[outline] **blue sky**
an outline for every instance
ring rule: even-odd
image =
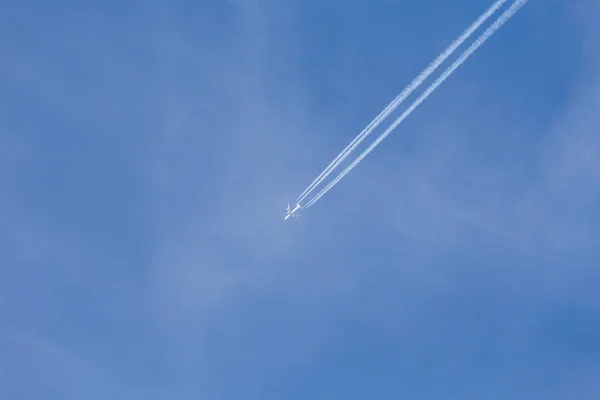
[[[491,1],[354,2],[296,0],[156,1],[148,2],[5,2],[0,18],[0,102],[0,275],[0,397],[9,399],[332,399],[439,399],[597,399],[600,395],[600,295],[598,291],[600,256],[600,106],[598,1],[531,1],[347,177],[300,219],[282,222],[286,202],[294,200],[341,149],[432,60],[489,5]]]

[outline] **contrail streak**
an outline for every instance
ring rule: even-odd
[[[363,130],[358,136],[353,139],[325,169],[305,190],[296,201],[298,203],[302,202],[343,160],[391,113],[417,88],[460,46],[488,19],[508,0],[498,0],[487,10],[460,36],[442,53],[416,78],[372,121]]]
[[[416,101],[397,119],[380,135],[372,145],[368,148],[351,164],[303,207],[305,208],[310,207],[326,193],[363,159],[382,141],[432,93],[486,41],[512,17],[520,8],[526,4],[528,0],[516,0],[513,4],[466,50],[462,54]]]

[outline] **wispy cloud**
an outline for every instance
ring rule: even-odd
[[[568,104],[542,125],[509,101],[516,89],[508,86],[500,94],[486,90],[492,83],[472,81],[467,68],[368,159],[304,217],[289,224],[282,221],[285,206],[362,127],[365,109],[390,99],[367,100],[365,86],[352,85],[370,65],[345,42],[343,50],[328,44],[321,49],[342,66],[349,60],[356,65],[329,75],[346,98],[326,106],[303,64],[304,34],[313,27],[302,18],[303,2],[241,1],[199,5],[197,14],[182,11],[177,3],[161,2],[128,16],[91,15],[75,10],[63,19],[80,23],[44,25],[49,35],[22,36],[23,43],[1,47],[7,56],[0,85],[22,94],[21,103],[5,101],[0,136],[0,160],[2,184],[19,194],[1,199],[5,257],[14,269],[3,269],[0,331],[12,330],[18,336],[2,342],[24,363],[63,371],[52,376],[54,387],[69,388],[70,363],[60,364],[58,354],[75,355],[88,379],[75,394],[97,387],[155,398],[237,397],[241,394],[301,393],[319,379],[322,391],[356,396],[379,382],[392,393],[418,391],[415,385],[433,379],[457,393],[467,393],[476,380],[481,397],[491,398],[502,382],[508,397],[550,393],[544,377],[560,375],[553,388],[568,393],[576,386],[594,394],[596,373],[585,356],[559,358],[553,351],[560,338],[546,336],[560,325],[591,327],[588,311],[598,306],[592,262],[597,256],[600,142],[597,134],[600,84],[593,74],[599,60],[592,42],[585,43],[577,81],[572,83]],[[587,2],[579,23],[588,38],[594,38],[594,4]],[[471,66],[492,57],[514,27],[509,24]],[[406,378],[398,387],[389,387],[391,364]],[[535,377],[526,367],[537,360],[548,361]],[[560,307],[578,309],[579,317],[555,311]],[[566,366],[582,373],[575,376],[561,375]],[[527,383],[511,370],[533,379]],[[44,365],[47,353],[57,359]],[[506,62],[499,69],[520,67]],[[48,113],[34,110],[47,105]]]

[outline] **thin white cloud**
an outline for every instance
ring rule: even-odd
[[[333,337],[355,320],[376,326],[377,334],[402,339],[417,352],[445,334],[441,304],[455,291],[462,291],[460,268],[449,262],[438,265],[430,260],[454,257],[459,250],[476,258],[478,242],[493,243],[509,251],[524,250],[530,260],[544,260],[541,251],[560,246],[565,253],[590,247],[596,227],[580,205],[598,194],[598,82],[582,84],[574,91],[570,103],[537,148],[526,177],[518,167],[507,170],[490,166],[470,153],[469,135],[505,135],[495,125],[497,110],[484,111],[470,124],[447,113],[412,134],[432,137],[413,152],[400,157],[391,150],[378,152],[306,218],[283,224],[284,206],[345,143],[331,144],[330,131],[352,115],[337,108],[327,117],[312,114],[310,95],[296,61],[301,44],[289,39],[294,31],[294,6],[287,2],[241,2],[237,22],[221,28],[223,48],[214,45],[210,39],[198,40],[193,26],[183,24],[164,6],[157,17],[157,35],[141,35],[145,57],[160,63],[144,65],[122,47],[117,58],[107,45],[93,60],[101,64],[105,54],[114,72],[121,67],[128,73],[99,77],[88,92],[65,86],[69,79],[57,79],[57,62],[51,62],[44,83],[33,66],[43,64],[45,57],[22,52],[23,71],[13,59],[10,75],[66,119],[74,118],[80,128],[99,120],[103,130],[125,120],[113,96],[94,86],[127,88],[126,82],[134,82],[145,95],[139,102],[156,105],[153,113],[131,112],[150,129],[133,133],[135,145],[121,140],[124,127],[112,133],[120,149],[128,150],[143,175],[148,204],[140,204],[147,212],[148,263],[135,270],[124,254],[64,232],[16,215],[9,226],[27,223],[13,237],[21,257],[33,257],[30,248],[41,251],[32,264],[48,256],[75,268],[55,277],[57,287],[68,281],[75,287],[90,289],[91,297],[105,300],[99,310],[115,310],[115,320],[148,311],[149,329],[159,328],[156,360],[164,356],[171,371],[194,373],[170,382],[212,382],[211,378],[229,379],[227,366],[242,363],[249,381],[265,373],[303,367],[328,352],[336,343]],[[514,283],[509,304],[518,310],[519,301],[535,298],[529,289],[587,304],[597,302],[597,296],[581,283],[585,272],[553,280],[551,284]],[[517,347],[525,346],[537,333],[522,314],[514,324]],[[395,257],[384,261],[360,258],[365,249],[376,255],[382,248]],[[271,75],[270,60],[280,61],[285,80]],[[459,349],[476,352],[465,339],[450,337]],[[85,361],[100,359],[85,343]],[[478,101],[465,94],[451,110],[459,110],[463,101]],[[511,141],[527,131],[516,123]],[[361,97],[350,85],[343,90],[352,97]],[[113,358],[115,375],[125,368]],[[157,86],[152,83],[154,71],[161,78]],[[443,362],[459,358],[462,354],[450,354]],[[119,25],[111,29],[123,33],[129,30]],[[541,276],[528,270],[532,282]],[[286,21],[273,29],[272,21]],[[124,97],[133,103],[138,94]],[[272,84],[285,81],[285,88]]]

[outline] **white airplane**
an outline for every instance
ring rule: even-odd
[[[300,216],[297,214],[295,214],[295,212],[302,208],[300,204],[296,204],[295,208],[293,209],[291,209],[290,205],[288,202],[287,209],[287,214],[284,219],[285,220],[286,220],[291,217],[293,217],[295,218]]]

